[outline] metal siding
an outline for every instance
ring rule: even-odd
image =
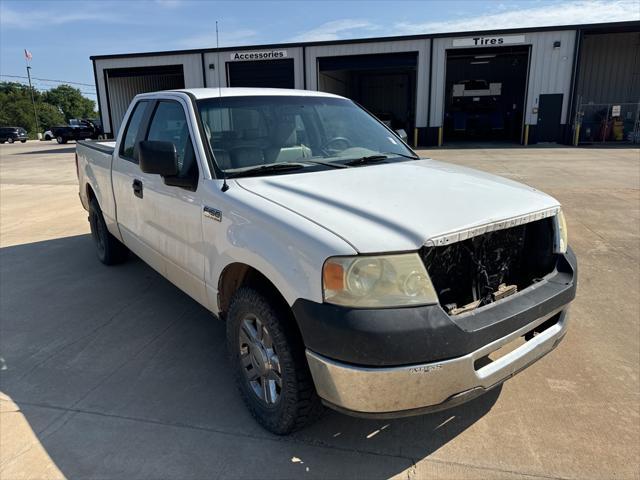
[[[416,127],[427,127],[427,102],[429,87],[429,65],[430,39],[419,39],[421,40],[393,41],[370,43],[351,43],[339,45],[311,46],[306,47],[306,69],[307,77],[306,82],[308,90],[318,90],[318,57],[390,53],[407,52],[418,52],[418,57],[416,77]]]
[[[640,101],[640,32],[609,34],[585,35],[582,44],[580,63],[580,73],[576,94],[582,103],[632,103]]]
[[[526,33],[524,45],[531,45],[529,80],[525,112],[525,122],[534,125],[537,121],[536,115],[532,113],[532,109],[537,106],[539,94],[556,93],[563,93],[562,123],[566,123],[566,119],[571,85],[572,62],[575,39],[575,30],[562,30],[546,32]],[[453,37],[434,38],[433,59],[434,72],[431,93],[432,108],[429,125],[433,127],[442,126],[444,103],[446,72],[446,50],[470,47],[453,47]],[[552,48],[555,40],[561,41],[561,47],[557,49]]]
[[[570,98],[572,70],[572,62],[575,45],[575,31],[569,30],[558,31],[532,33],[527,35],[527,41],[531,46],[531,56],[528,91],[527,93],[525,123],[533,125],[537,124],[537,114],[533,113],[533,108],[538,106],[540,94],[563,94],[563,101],[561,117],[561,124],[567,123],[567,114]],[[552,44],[556,41],[560,41],[562,46],[558,49],[554,49]]]
[[[101,113],[103,123],[106,133],[110,133],[115,136],[114,132],[109,132],[109,118],[107,104],[107,98],[104,80],[104,70],[109,69],[154,66],[179,65],[183,65],[185,88],[192,88],[203,87],[203,77],[201,59],[201,55],[197,53],[187,54],[152,56],[100,59],[96,59],[96,66],[98,82],[97,87],[103,109]],[[114,117],[112,120],[115,132],[118,132],[116,125],[120,123],[121,119],[116,116],[113,110],[114,106],[113,101],[110,105]],[[108,96],[112,97],[116,94],[110,87]],[[126,113],[126,108],[122,113]]]
[[[227,68],[225,64],[235,62],[230,57],[237,51],[208,52],[204,54],[204,61],[206,70],[207,82],[207,87],[218,88],[218,54],[220,59],[220,63],[224,64],[220,71],[220,79],[221,87],[227,87]],[[302,47],[298,47],[271,49],[258,47],[250,50],[258,52],[268,50],[287,50],[287,58],[292,58],[294,61],[294,69],[295,89],[304,89],[303,56]],[[241,53],[246,53],[247,49],[238,49],[237,52]],[[210,64],[215,65],[216,69],[209,69]],[[269,62],[264,60],[254,60],[257,62]]]

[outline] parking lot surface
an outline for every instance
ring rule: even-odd
[[[87,215],[78,201],[73,146],[31,141],[25,145],[0,145],[0,476],[3,480],[29,478],[368,478],[638,478],[640,442],[640,149],[513,148],[443,149],[424,151],[424,155],[500,174],[548,192],[562,201],[568,220],[570,242],[579,259],[580,279],[577,298],[571,308],[570,332],[558,349],[496,390],[465,405],[441,413],[399,420],[377,421],[351,418],[330,411],[315,425],[288,437],[275,437],[256,425],[240,400],[227,367],[222,323],[136,258],[111,269],[98,262],[88,230]]]

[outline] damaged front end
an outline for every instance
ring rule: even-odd
[[[511,295],[526,288],[554,270],[557,257],[554,253],[554,220],[550,217],[513,227],[489,232],[461,241],[447,245],[424,247],[419,251],[438,296],[441,305],[449,315],[456,315],[474,310]]]

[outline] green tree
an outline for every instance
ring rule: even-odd
[[[79,89],[66,85],[61,85],[43,93],[43,101],[58,108],[63,115],[66,121],[72,118],[90,118],[96,116],[95,107],[95,102],[83,96]]]
[[[63,85],[48,92],[42,93],[33,88],[33,93],[38,115],[39,129],[40,133],[56,125],[63,125],[70,118],[92,118],[98,115],[94,112],[95,102],[82,96],[79,90],[67,85]],[[28,86],[14,82],[0,82],[0,126],[16,126],[26,128],[31,138],[36,138],[38,132],[36,128],[31,93]]]

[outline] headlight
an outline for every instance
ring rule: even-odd
[[[417,253],[371,256],[337,257],[329,258],[325,263],[323,269],[323,282],[324,298],[326,302],[347,306],[369,308],[432,304],[438,302],[437,296],[423,263]]]
[[[562,210],[559,211],[556,217],[556,240],[555,253],[566,253],[568,246],[568,235],[565,217]]]

